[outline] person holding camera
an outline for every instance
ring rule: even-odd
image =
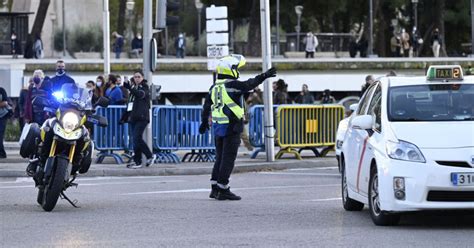
[[[133,162],[127,165],[127,168],[137,169],[142,167],[142,153],[147,157],[146,166],[149,166],[155,162],[156,156],[151,151],[143,139],[143,134],[150,121],[149,111],[151,106],[150,93],[150,88],[141,71],[136,71],[131,81],[133,82],[124,81],[124,86],[130,93],[126,108],[127,114],[126,112],[127,119],[132,131],[132,137],[134,148]]]

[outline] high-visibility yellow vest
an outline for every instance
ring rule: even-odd
[[[224,106],[228,107],[238,119],[242,119],[244,115],[244,110],[239,104],[235,103],[229,95],[225,86],[226,80],[220,79],[216,81],[216,85],[212,88],[211,95],[212,104],[211,108],[212,112],[212,122],[220,124],[228,124],[229,120],[228,116],[224,112]]]

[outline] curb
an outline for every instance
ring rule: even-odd
[[[92,169],[84,175],[79,175],[82,177],[111,177],[134,176],[165,176],[188,175],[209,175],[212,171],[212,166],[202,167],[190,167],[186,166],[174,168],[159,168],[160,164],[148,168],[134,169],[119,168],[113,169]],[[314,159],[310,160],[290,161],[265,162],[253,163],[249,163],[241,165],[236,165],[232,173],[242,173],[263,171],[280,170],[300,168],[332,167],[333,167],[336,162],[332,159]],[[26,174],[24,170],[0,170],[0,177],[26,177]]]

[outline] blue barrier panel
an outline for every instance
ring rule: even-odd
[[[118,151],[129,150],[130,144],[131,144],[130,140],[128,124],[119,124],[119,121],[122,115],[125,110],[125,106],[110,106],[106,108],[97,107],[96,114],[103,116],[107,119],[108,123],[108,127],[99,127],[98,125],[94,125],[94,136],[93,138],[95,146],[95,149],[99,151],[98,157],[96,162],[101,164],[105,157],[113,157],[117,163],[122,164],[123,160],[120,155],[113,152]]]
[[[202,106],[153,106],[153,146],[158,158],[158,162],[179,162],[179,157],[172,151],[181,150],[192,150],[183,157],[182,161],[215,161],[215,150],[213,133],[208,131],[204,135],[199,134],[199,127],[201,120]]]
[[[264,122],[265,122],[264,115],[264,105],[253,105],[249,110],[250,115],[249,122],[249,140],[252,146],[256,148],[253,152],[251,156],[252,160],[257,157],[258,153],[265,150],[265,145]],[[273,105],[273,110],[275,111],[279,105]]]

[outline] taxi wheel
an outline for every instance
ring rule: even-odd
[[[364,208],[364,204],[357,201],[349,197],[348,193],[347,178],[346,179],[345,164],[344,159],[345,158],[341,157],[340,161],[342,173],[341,183],[342,197],[342,201],[344,209],[348,211],[360,211]]]
[[[369,206],[369,210],[373,221],[375,225],[382,226],[388,226],[397,225],[400,219],[400,215],[396,214],[390,214],[380,209],[379,191],[378,184],[378,174],[375,165],[371,170],[371,174],[369,184],[369,200],[368,198]]]

